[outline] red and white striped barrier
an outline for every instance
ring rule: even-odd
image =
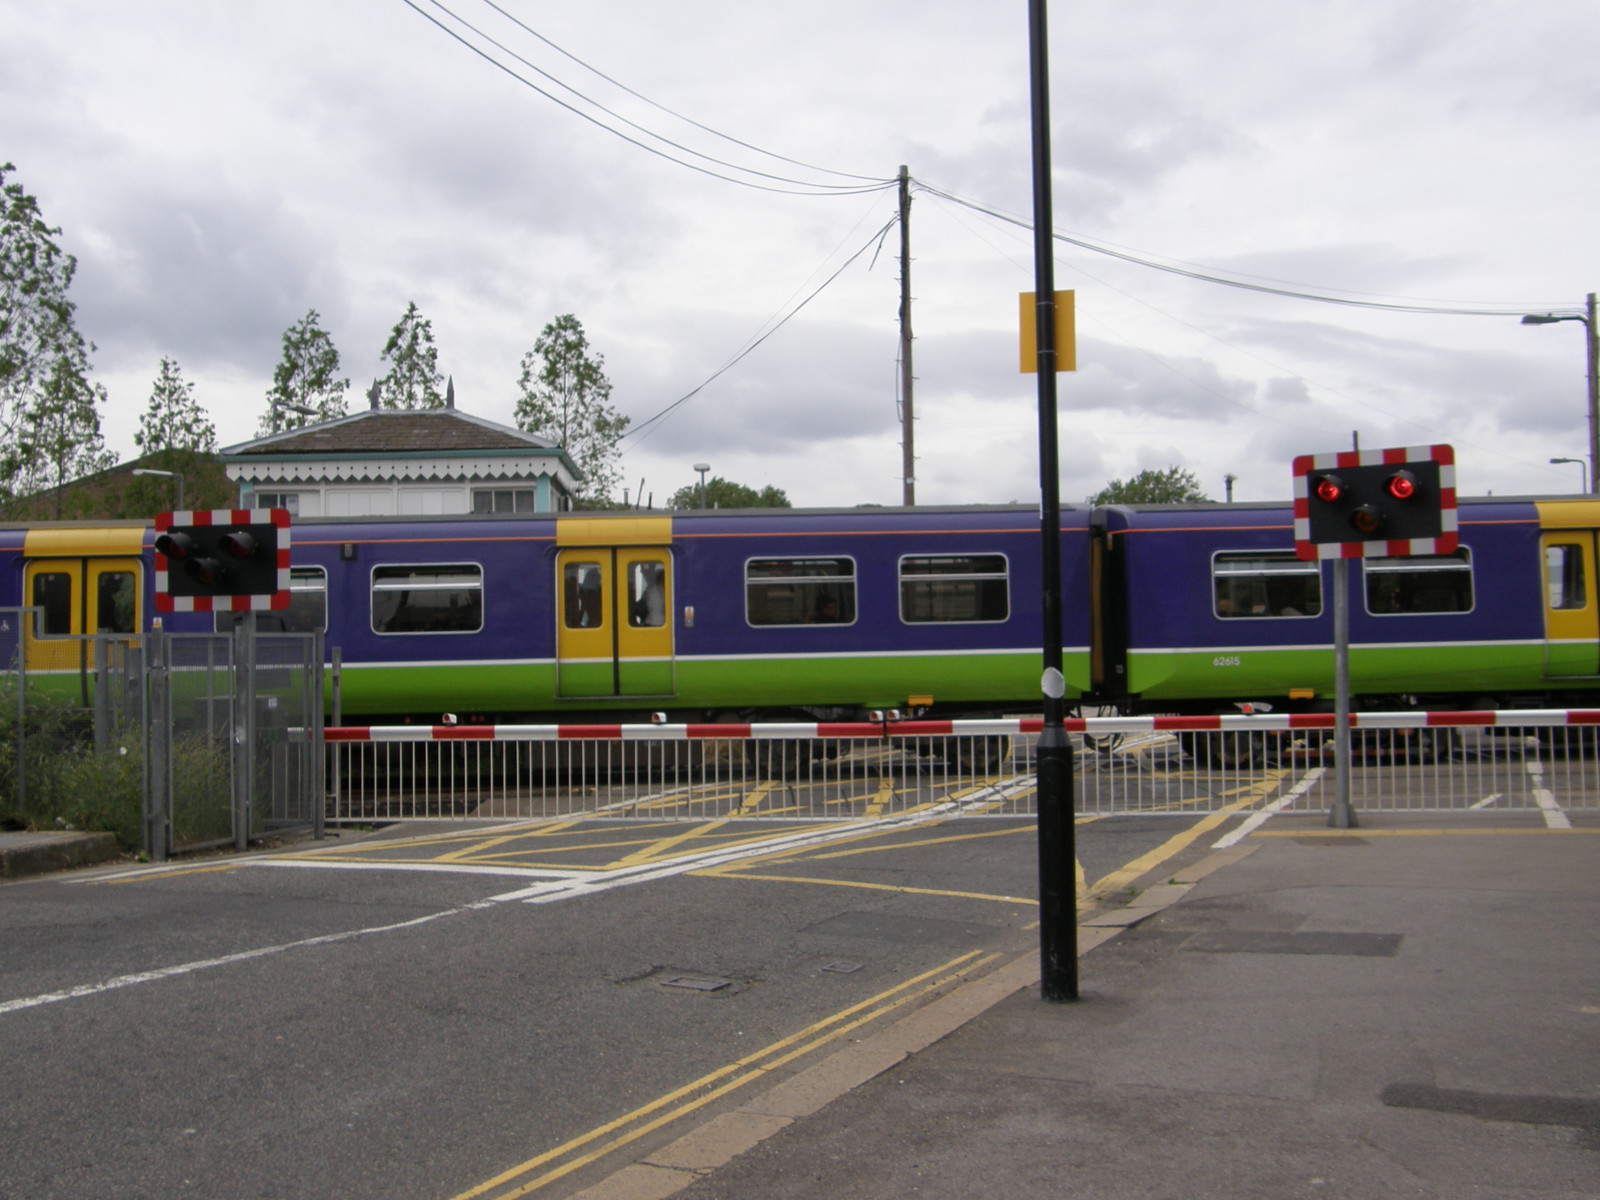
[[[337,743],[620,741],[887,739],[924,737],[1037,735],[1043,728],[1043,718],[1013,718],[996,720],[925,720],[835,723],[642,724],[590,725],[425,725],[328,727],[323,740]],[[1166,732],[1170,733],[1326,730],[1337,728],[1333,713],[1245,714],[1219,716],[1159,716],[1068,718],[1062,723],[1067,732],[1094,735]],[[1351,714],[1352,729],[1567,727],[1600,726],[1600,710],[1566,710],[1558,709],[1444,712],[1376,712]]]

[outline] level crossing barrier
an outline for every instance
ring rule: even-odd
[[[1034,750],[1043,722],[1035,716],[994,720],[884,720],[851,723],[407,725],[327,728],[329,820],[369,823],[422,817],[541,818],[596,816],[657,818],[864,819],[938,807],[952,815],[1029,815],[1035,812]],[[1320,811],[1333,805],[1333,714],[1242,713],[1222,716],[1074,717],[1064,723],[1076,750],[1074,811],[1081,817],[1181,815],[1225,811]],[[1600,710],[1514,710],[1446,713],[1398,712],[1352,714],[1352,799],[1357,811],[1537,812],[1551,816],[1600,809]]]

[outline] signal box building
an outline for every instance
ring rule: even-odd
[[[444,410],[402,411],[377,408],[223,448],[218,454],[230,479],[238,483],[240,508],[286,508],[293,517],[333,517],[554,512],[568,510],[582,475],[563,448],[542,437],[464,413],[453,406],[453,391]]]

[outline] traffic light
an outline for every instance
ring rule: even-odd
[[[242,611],[287,608],[289,601],[289,514],[284,508],[163,513],[156,516],[155,559],[156,606],[159,611]]]
[[[1300,456],[1295,459],[1295,530],[1297,554],[1303,559],[1451,553],[1458,542],[1453,451],[1448,445],[1432,447]]]

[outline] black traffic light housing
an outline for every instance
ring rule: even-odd
[[[155,554],[156,602],[159,611],[242,611],[288,607],[289,515],[285,509],[253,509],[165,513],[156,518]]]
[[[1424,448],[1302,456],[1295,460],[1295,525],[1297,553],[1303,558],[1450,553],[1456,547],[1457,531],[1453,452],[1447,445]]]

